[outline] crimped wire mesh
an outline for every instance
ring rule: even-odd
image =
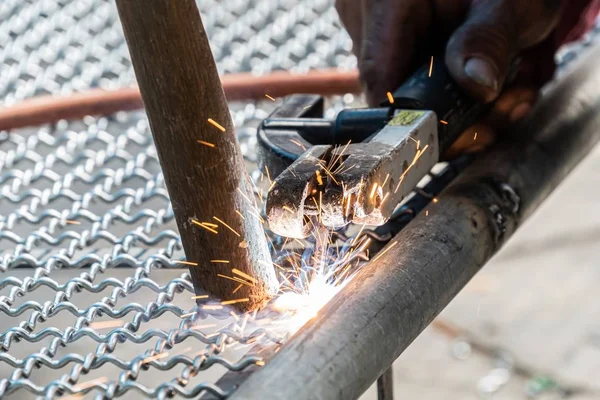
[[[193,292],[186,266],[173,262],[183,257],[175,222],[144,112],[129,112],[36,128],[0,133],[0,342],[0,396],[54,398],[61,395],[90,393],[99,398],[179,395],[188,398],[204,393],[226,398],[232,386],[216,383],[225,372],[243,370],[261,361],[261,354],[246,354],[259,337],[264,346],[283,340],[255,323],[200,313],[193,318],[187,317]],[[113,1],[107,0],[4,0],[0,5],[0,59],[5,67],[0,77],[0,96],[5,106],[41,94],[64,94],[93,87],[112,88],[132,85],[135,80]],[[286,1],[202,0],[199,4],[221,73],[249,71],[260,73],[278,69],[302,70],[331,66],[352,68],[351,43],[339,25],[331,0]],[[250,169],[254,164],[255,126],[275,105],[268,102],[230,105],[242,147]],[[349,95],[333,99],[328,115],[358,100]]]
[[[173,262],[183,256],[172,211],[144,112],[132,112],[1,133],[0,154],[0,310],[1,314],[0,398],[13,393],[14,399],[34,395],[52,398],[62,395],[91,393],[100,398],[179,395],[192,398],[204,391],[223,398],[230,390],[214,384],[226,370],[242,370],[262,359],[245,354],[259,335],[262,342],[278,341],[250,322],[241,324],[205,315],[182,319],[193,305],[193,291],[186,266]],[[41,94],[66,94],[94,87],[109,89],[133,85],[135,80],[114,2],[99,0],[7,0],[0,3],[0,59],[4,67],[0,80],[0,96],[5,106]],[[221,73],[252,71],[262,73],[278,69],[303,70],[335,65],[353,68],[350,45],[330,1],[317,0],[299,3],[288,1],[214,1],[199,1],[202,17]],[[243,151],[251,168],[254,162],[255,126],[275,106],[268,101],[258,104],[231,104],[231,108]],[[345,103],[340,97],[333,102],[338,109]]]

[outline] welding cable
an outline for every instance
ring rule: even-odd
[[[0,130],[7,130],[56,122],[62,120],[71,120],[80,119],[88,115],[107,115],[120,111],[129,111],[144,108],[138,87],[132,87],[110,91],[95,89],[59,97],[48,95],[31,98],[0,110]],[[295,74],[284,71],[276,71],[263,76],[258,76],[247,73],[222,75],[222,85],[228,101],[253,100],[281,97],[292,94],[304,93],[319,94],[324,96],[351,93],[359,93],[361,88],[356,70],[346,71],[331,68],[311,71],[305,74]]]

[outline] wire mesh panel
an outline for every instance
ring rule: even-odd
[[[196,310],[187,265],[176,263],[183,258],[179,236],[144,112],[131,112],[0,133],[0,272],[0,347],[0,397],[53,396],[90,393],[100,397],[163,397],[174,394],[192,398],[202,393],[224,398],[230,389],[215,384],[225,372],[241,370],[261,362],[262,355],[246,355],[252,347],[280,342],[286,335],[274,329],[265,330],[254,316]],[[4,67],[0,80],[0,96],[5,106],[41,94],[66,94],[95,87],[110,89],[133,85],[135,80],[114,2],[101,0],[41,1],[10,1],[0,3],[0,58]],[[299,4],[289,1],[200,1],[199,5],[221,73],[248,71],[262,73],[278,69],[304,70],[328,66],[354,67],[349,40],[340,28],[331,2],[319,0]],[[268,115],[274,104],[268,101],[260,104],[231,104],[232,114],[249,168],[254,170],[255,123]],[[336,99],[330,113],[355,99]]]

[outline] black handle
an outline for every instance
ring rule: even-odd
[[[440,149],[442,153],[449,148],[460,135],[491,109],[492,103],[486,104],[479,102],[469,95],[465,93],[451,77],[444,60],[443,56],[433,57],[433,65],[430,61],[419,69],[393,93],[394,103],[386,101],[383,106],[401,109],[417,109],[434,111],[441,122],[438,123],[438,132]],[[516,71],[517,62],[515,62],[511,71]],[[511,73],[507,81],[512,80],[513,73]]]

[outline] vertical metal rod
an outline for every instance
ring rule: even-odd
[[[378,400],[394,400],[394,386],[393,369],[393,365],[389,365],[391,366],[377,379],[377,390]]]
[[[275,292],[278,286],[253,193],[216,67],[195,0],[117,0],[117,6],[154,139],[188,262],[196,264],[189,268],[197,294],[203,289],[222,299],[249,299],[235,305],[246,310],[259,306]],[[242,272],[246,285],[218,275],[231,276],[233,267]]]

